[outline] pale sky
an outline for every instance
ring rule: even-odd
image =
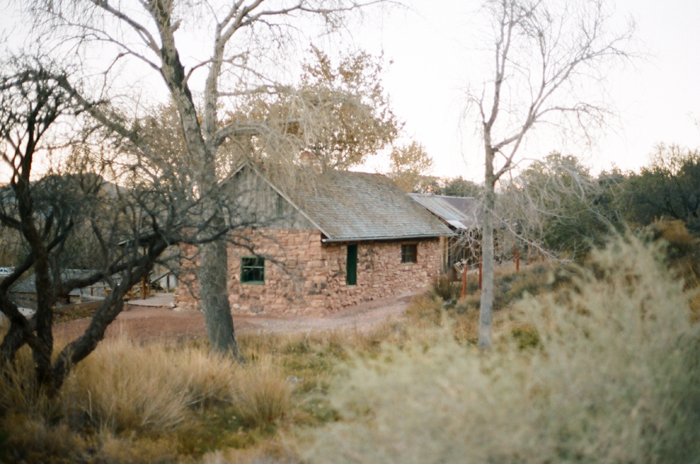
[[[623,19],[631,15],[636,23],[637,49],[647,56],[634,61],[632,66],[612,70],[605,85],[617,112],[605,134],[600,134],[594,147],[564,145],[555,139],[541,140],[534,134],[536,146],[525,151],[522,156],[533,157],[557,150],[580,157],[596,170],[608,169],[614,164],[623,169],[636,169],[646,163],[655,145],[662,142],[696,148],[700,147],[700,129],[696,122],[700,116],[700,1],[696,0],[616,0],[616,13]],[[481,138],[474,132],[474,120],[459,121],[465,105],[465,89],[474,70],[470,68],[470,58],[475,48],[474,13],[481,2],[457,0],[417,0],[411,3],[416,13],[397,13],[384,22],[380,32],[375,31],[365,34],[372,46],[383,49],[386,58],[394,61],[386,75],[385,84],[391,95],[396,112],[406,121],[407,132],[424,145],[435,162],[434,175],[453,177],[458,175],[477,180],[483,179]]]
[[[464,110],[466,86],[480,84],[480,70],[474,64],[474,54],[483,43],[479,43],[480,29],[477,11],[481,2],[477,0],[409,0],[409,9],[393,9],[381,15],[369,15],[361,26],[353,26],[350,35],[334,42],[334,48],[363,48],[373,53],[383,52],[387,63],[383,84],[390,96],[395,113],[404,121],[407,136],[425,145],[435,164],[432,174],[444,177],[462,176],[479,182],[483,176],[481,143],[473,119],[460,119]],[[637,50],[647,55],[630,65],[610,70],[605,86],[618,115],[609,120],[609,130],[596,136],[596,146],[590,147],[563,142],[555,137],[535,132],[521,156],[536,158],[555,150],[580,157],[595,170],[610,168],[613,164],[623,169],[636,169],[647,162],[656,143],[677,144],[693,148],[700,147],[700,129],[696,122],[700,116],[700,1],[696,0],[616,0],[616,11],[620,18],[632,15],[637,25]],[[22,34],[11,27],[19,21],[4,4],[0,2],[0,29],[10,36],[10,46],[22,43]],[[379,159],[368,162],[367,169],[382,169],[384,165]]]

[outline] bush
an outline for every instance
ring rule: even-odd
[[[455,301],[461,296],[461,288],[459,283],[453,282],[445,275],[438,276],[431,282],[430,293],[434,298],[441,298],[444,302]]]
[[[700,327],[690,325],[686,298],[679,283],[662,264],[660,254],[633,239],[614,241],[605,252],[594,252],[592,260],[602,272],[595,274],[583,269],[566,296],[549,295],[539,299],[529,298],[515,306],[519,324],[537,331],[538,349],[521,351],[512,337],[505,337],[495,350],[486,354],[458,345],[451,334],[445,334],[428,347],[423,342],[396,349],[387,346],[385,355],[372,359],[357,359],[335,383],[329,396],[344,419],[313,434],[315,440],[305,455],[310,462],[382,462],[421,463],[439,462],[490,463],[696,463],[700,454]]]

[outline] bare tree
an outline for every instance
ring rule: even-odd
[[[505,235],[503,240],[506,250],[516,244],[522,245],[527,244],[528,250],[534,249],[554,259],[584,259],[594,247],[603,246],[609,233],[623,229],[622,215],[619,207],[624,185],[622,175],[603,172],[596,179],[576,157],[553,152],[522,170],[517,175],[501,181],[502,189],[496,197],[496,220],[512,233]]]
[[[632,38],[633,25],[629,25],[620,33],[611,32],[611,14],[604,0],[579,0],[561,1],[539,0],[488,0],[484,7],[493,25],[493,73],[482,91],[469,93],[470,107],[477,111],[482,134],[485,158],[483,236],[482,254],[484,283],[481,297],[479,343],[481,349],[491,348],[493,292],[495,186],[498,180],[516,166],[518,153],[528,133],[542,123],[552,123],[562,116],[586,131],[588,124],[599,123],[609,111],[603,104],[591,102],[579,95],[578,85],[599,81],[603,71],[611,62],[630,57],[625,47]]]
[[[120,116],[107,102],[89,102],[70,81],[69,76],[51,63],[26,58],[3,63],[0,79],[0,157],[12,173],[11,183],[0,190],[0,229],[3,237],[13,231],[27,252],[15,254],[14,272],[0,283],[0,311],[10,320],[10,327],[0,343],[0,369],[12,365],[17,351],[26,344],[31,348],[34,358],[36,387],[52,395],[58,391],[71,369],[94,350],[124,306],[124,296],[133,286],[147,276],[155,264],[168,264],[164,253],[168,247],[187,244],[201,247],[221,239],[228,231],[251,226],[241,222],[242,215],[230,206],[225,216],[212,216],[208,198],[202,196],[192,173],[176,162],[182,148],[177,142],[170,144],[164,136],[143,131],[142,122]],[[53,361],[53,319],[58,299],[75,289],[90,286],[100,282],[112,290],[99,304],[85,332],[65,346]],[[11,286],[32,273],[36,298],[36,310],[32,316],[23,315],[11,293]],[[70,150],[61,168],[45,175],[34,173],[38,158],[47,156],[53,150]],[[77,272],[70,266],[90,266]],[[227,203],[228,198],[217,194],[217,199]],[[104,126],[113,120],[121,123]]]
[[[0,210],[0,228],[19,232],[29,251],[16,265],[13,273],[0,282],[0,311],[10,320],[10,326],[0,345],[0,361],[2,368],[10,365],[19,349],[26,344],[31,348],[35,367],[36,387],[47,391],[49,395],[56,394],[73,365],[86,357],[103,337],[106,328],[122,310],[124,294],[149,271],[155,260],[169,244],[165,235],[143,232],[148,223],[133,204],[114,197],[108,206],[103,199],[104,183],[99,176],[83,175],[64,177],[48,176],[40,181],[31,182],[32,170],[39,155],[48,148],[43,143],[53,127],[66,116],[73,117],[83,109],[60,83],[66,75],[35,61],[30,68],[21,62],[13,61],[2,66],[8,73],[0,76],[0,142],[2,160],[12,171],[11,183],[3,189]],[[89,285],[103,280],[109,281],[113,291],[102,302],[85,333],[67,345],[52,362],[53,336],[52,327],[55,302],[59,296],[68,294],[72,289]],[[92,229],[103,248],[102,266],[92,272],[76,276],[66,276],[59,263],[69,237],[82,226]],[[30,271],[34,272],[37,299],[35,314],[30,318],[23,315],[8,294],[10,286]],[[141,215],[141,220],[132,223],[131,231],[120,226],[128,214]],[[129,238],[120,248],[114,241]],[[140,235],[129,234],[139,229]]]
[[[35,1],[31,3],[38,27],[63,43],[67,41],[79,51],[99,42],[114,59],[103,65],[105,81],[112,79],[122,60],[137,60],[162,79],[177,111],[194,181],[204,215],[209,218],[209,225],[219,230],[226,229],[220,186],[219,158],[222,145],[232,138],[266,132],[265,124],[225,118],[224,105],[234,114],[241,97],[278,91],[279,87],[269,71],[275,59],[283,59],[280,52],[293,33],[301,32],[294,25],[304,17],[320,17],[329,27],[335,27],[347,12],[362,6],[354,0],[240,0],[224,3],[200,1],[179,3],[172,0],[151,0],[139,2],[110,2],[93,0]],[[212,349],[240,357],[235,338],[227,291],[227,261],[226,242],[222,239],[201,246],[199,273],[200,295]],[[128,138],[133,145],[148,151],[143,139],[109,114],[94,109],[91,114],[107,127]],[[197,33],[197,41],[207,43],[203,55],[188,63],[182,50],[183,39],[178,32],[184,30]],[[198,98],[193,82],[199,78],[204,83]]]

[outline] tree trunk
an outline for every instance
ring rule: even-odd
[[[483,217],[482,244],[482,290],[480,304],[480,314],[479,337],[478,345],[481,350],[490,349],[492,345],[492,318],[494,283],[494,249],[493,216],[495,201],[494,183],[490,182],[486,182]]]
[[[201,262],[199,268],[199,291],[207,329],[208,336],[210,340],[211,349],[216,352],[233,356],[237,361],[243,361],[236,342],[228,297],[227,280],[228,261],[227,256],[227,243],[223,238],[200,247]]]
[[[484,132],[485,144],[485,164],[483,218],[481,251],[482,255],[482,290],[480,304],[479,340],[478,345],[481,350],[491,349],[492,344],[492,321],[494,278],[494,248],[493,225],[493,215],[495,208],[495,186],[496,178],[494,174],[494,164],[495,152],[491,144],[491,126],[487,125]]]
[[[216,128],[215,115],[207,113],[205,119],[209,130],[205,141],[191,93],[186,81],[184,67],[180,61],[169,21],[169,15],[157,17],[163,41],[162,55],[163,59],[162,74],[178,109],[184,137],[188,151],[200,164],[195,167],[197,184],[205,204],[203,220],[211,220],[209,229],[214,233],[226,227],[219,201],[218,182],[216,174],[216,153],[217,147],[213,140]],[[226,239],[222,238],[213,242],[200,246],[200,262],[198,275],[200,299],[212,351],[232,355],[237,361],[242,361],[235,337],[228,296],[227,283],[227,274],[228,264]],[[220,65],[215,59],[205,93],[209,107],[216,94],[216,86],[211,84],[212,80],[216,82]],[[215,111],[215,106],[208,110]]]

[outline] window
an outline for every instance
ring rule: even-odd
[[[409,244],[407,245],[401,245],[401,263],[417,263],[417,244]]]
[[[264,284],[264,279],[265,259],[260,257],[243,257],[241,260],[241,283]]]
[[[358,244],[347,245],[346,279],[347,285],[356,285],[357,281],[357,272],[358,250]]]
[[[284,198],[280,195],[279,194],[276,198],[275,206],[275,210],[277,218],[284,216],[285,210],[285,204],[286,202]]]

